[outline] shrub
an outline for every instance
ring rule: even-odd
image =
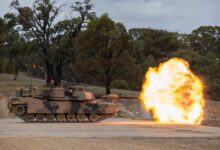
[[[4,71],[4,62],[2,61],[0,61],[0,73],[3,73]]]
[[[114,80],[111,84],[111,88],[120,89],[128,90],[129,88],[129,87],[128,83],[124,80]]]

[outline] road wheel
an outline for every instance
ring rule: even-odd
[[[85,114],[81,113],[79,114],[77,114],[76,119],[80,122],[84,122],[86,118]]]
[[[66,117],[67,121],[71,122],[76,121],[76,117],[75,114],[71,113],[67,114]]]
[[[57,121],[61,122],[65,121],[65,114],[57,114],[56,118],[57,120]]]
[[[50,122],[54,121],[55,119],[55,115],[51,113],[52,114],[46,114],[46,120]]]
[[[14,113],[18,115],[22,115],[25,114],[26,110],[24,105],[17,105],[16,107],[15,105],[14,112]]]
[[[26,114],[25,117],[25,121],[28,122],[33,122],[33,121],[35,117],[35,115],[33,114]]]
[[[89,118],[90,122],[97,122],[98,120],[98,115],[94,113],[93,113],[91,114],[90,114],[88,118]]]
[[[36,121],[41,122],[45,121],[44,120],[44,114],[37,114],[36,117]]]

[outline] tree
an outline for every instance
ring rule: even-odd
[[[5,22],[4,18],[1,18],[0,16],[0,57],[4,57],[4,46],[6,43],[5,44],[6,40],[6,37],[8,32],[7,28],[7,24]]]
[[[6,31],[7,28],[3,18],[0,17],[0,71],[1,73],[4,72],[4,62],[5,56],[4,51],[5,37],[6,33],[7,29]]]
[[[86,0],[83,2],[77,2],[73,5],[71,5],[72,10],[79,13],[79,17],[73,17],[64,21],[61,21],[56,24],[56,20],[58,17],[63,6],[63,5],[57,7],[55,4],[55,1],[45,0],[35,0],[32,8],[28,7],[20,7],[18,0],[14,0],[10,5],[15,8],[18,12],[17,18],[18,30],[21,26],[21,30],[26,40],[28,39],[32,39],[32,41],[36,41],[38,45],[37,52],[39,56],[44,62],[46,70],[47,82],[48,85],[51,85],[51,80],[54,80],[54,84],[55,86],[59,85],[61,81],[62,71],[62,67],[64,64],[69,62],[69,56],[62,41],[68,37],[70,42],[76,37],[78,32],[82,29],[90,18],[93,13],[90,12],[92,5],[90,0]],[[66,49],[70,51],[70,48]]]
[[[97,80],[105,84],[106,90],[106,94],[110,94],[110,84],[114,79],[118,79],[121,75],[125,73],[125,66],[129,66],[131,62],[129,62],[129,58],[131,58],[128,51],[129,45],[129,37],[127,32],[124,26],[120,23],[116,23],[110,19],[106,14],[100,17],[93,20],[88,24],[88,28],[84,31],[80,33],[79,37],[77,39],[77,66],[79,70],[92,76]]]
[[[75,39],[80,31],[82,30],[80,29],[85,29],[89,20],[94,18],[95,17],[95,13],[91,11],[93,5],[90,0],[84,0],[84,2],[80,2],[78,1],[73,5],[71,5],[72,10],[78,12],[80,16],[69,19],[66,19],[58,22],[54,27],[57,32],[58,36],[56,36],[53,40],[53,49],[56,49],[56,51],[53,56],[54,56],[53,59],[55,63],[55,84],[60,83],[61,81],[62,71],[62,67],[70,62],[74,64],[75,62]]]
[[[194,60],[192,64],[193,68],[195,68],[194,70],[205,77],[207,95],[208,95],[210,99],[218,101],[220,96],[219,92],[220,88],[220,79],[219,81],[220,75],[220,66],[219,62],[220,54],[220,26],[202,26],[197,29],[193,30],[190,36],[190,44],[194,51],[200,57],[192,57],[190,58]]]
[[[16,78],[16,76],[18,72],[18,65],[20,60],[20,56],[22,56],[22,50],[24,45],[25,45],[24,41],[20,36],[18,31],[13,28],[16,26],[16,18],[14,14],[10,13],[6,13],[3,18],[0,19],[0,37],[1,35],[0,42],[0,48],[1,54],[2,60],[1,58],[2,68],[2,72],[9,73],[14,73]]]
[[[162,30],[158,30],[145,28],[135,28],[129,30],[129,34],[133,40],[133,47],[131,52],[134,57],[141,62],[144,62],[145,60],[148,56],[149,55],[153,56],[156,60],[160,59],[160,58],[168,56],[169,53],[177,50],[181,48],[184,44],[179,40],[178,41],[179,35],[176,33],[170,32]]]
[[[216,54],[219,59],[220,55],[220,26],[202,26],[197,29],[193,30],[190,37],[190,41],[192,48],[193,48],[197,51],[203,54],[205,54],[209,52],[212,52]]]

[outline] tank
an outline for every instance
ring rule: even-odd
[[[103,96],[103,98],[97,99],[95,98],[94,94],[90,92],[83,89],[68,88],[58,87],[46,87],[38,89],[39,88],[21,89],[17,90],[15,95],[9,101],[8,105],[9,111],[13,113],[26,122],[97,122],[103,120],[112,116],[118,111],[118,106],[117,102],[118,98],[117,95],[111,95]]]

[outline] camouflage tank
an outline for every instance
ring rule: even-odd
[[[53,88],[49,87],[39,89],[35,88],[27,89],[21,89],[16,91],[16,95],[9,100],[8,107],[10,111],[26,122],[96,122],[110,117],[114,115],[118,110],[117,99],[118,99],[117,95],[107,95],[100,99],[96,99],[93,94],[93,93],[86,91],[82,89],[77,89],[71,88],[65,89],[61,87],[57,87]]]

